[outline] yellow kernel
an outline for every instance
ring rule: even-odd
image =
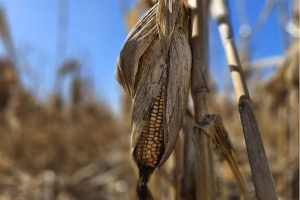
[[[160,97],[156,97],[156,100],[159,101],[160,99]]]
[[[145,159],[147,157],[143,156],[142,159]]]
[[[159,142],[158,147],[161,147],[163,145],[160,143]]]
[[[152,138],[154,138],[154,134],[150,134],[152,135],[149,135],[148,140],[150,136],[151,139]]]
[[[147,154],[151,154],[151,151],[149,150],[147,150]]]
[[[163,134],[160,134],[159,137],[162,138],[163,138]],[[155,135],[156,137],[156,134]]]
[[[155,132],[155,129],[153,128],[149,128],[149,131],[151,131]]]
[[[159,138],[160,141],[163,141],[163,138]]]
[[[156,151],[156,148],[151,148],[151,151]]]
[[[146,155],[146,152],[143,152],[143,155]]]
[[[144,144],[147,144],[147,140],[146,141],[145,139]]]
[[[148,140],[148,144],[150,140],[151,141],[154,139],[150,137],[146,140]]]
[[[159,138],[158,137],[154,137],[154,141],[157,141]]]
[[[164,107],[162,105],[158,105],[160,106],[158,107],[162,109]]]
[[[155,128],[156,131],[159,131],[161,129],[159,128]]]
[[[158,151],[155,153],[159,155],[160,153],[160,151]]]
[[[155,155],[155,151],[150,154]]]
[[[159,136],[159,133],[157,132],[156,131],[155,136]]]
[[[156,101],[155,100],[154,105],[159,105],[159,103],[160,102]]]
[[[155,121],[150,121],[150,124],[153,125],[155,124]]]
[[[153,145],[155,143],[152,141],[148,141],[148,144]]]
[[[161,111],[159,114],[158,112],[158,116],[162,116],[163,114]]]
[[[153,113],[158,113],[158,110],[152,110]]]
[[[158,145],[154,143],[153,145],[152,143],[152,147],[157,147]]]
[[[162,123],[162,120],[157,120],[156,122],[160,124]],[[155,123],[155,125],[156,125],[156,124]],[[151,126],[151,125],[150,124],[150,126]]]
[[[159,112],[162,113],[164,111],[161,109],[159,109]]]
[[[156,125],[152,124],[148,126],[151,128],[155,128],[155,126]]]
[[[158,115],[154,113],[151,113],[151,114],[152,117],[156,117]]]
[[[162,116],[158,116],[157,119],[162,120]]]
[[[156,118],[155,117],[151,117],[150,120],[155,122],[156,120]]]
[[[147,149],[151,149],[153,147],[151,145],[147,145]]]
[[[151,162],[153,161],[153,158],[149,158],[148,161]]]
[[[157,127],[160,127],[160,124],[158,123],[154,125]]]
[[[156,141],[154,142],[158,144],[161,142],[158,140]]]
[[[144,151],[147,151],[147,148],[143,148]]]
[[[153,161],[154,164],[157,164],[157,161]]]
[[[146,155],[146,158],[151,158],[151,155]]]

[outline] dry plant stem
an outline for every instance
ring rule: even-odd
[[[247,149],[250,164],[252,175],[254,185],[257,199],[260,200],[273,200],[277,199],[275,188],[267,159],[260,133],[257,123],[255,115],[249,100],[244,96],[242,96],[239,103],[239,109],[243,128]]]
[[[239,103],[239,107],[248,155],[256,194],[258,200],[273,200],[277,199],[275,188],[263,144],[254,112],[250,103],[250,98],[241,67],[239,58],[233,39],[233,34],[228,12],[228,2],[225,0],[213,0],[211,7],[211,12],[219,27],[219,31],[221,36],[227,59],[228,64],[230,67],[231,73],[237,100]]]
[[[192,137],[193,137],[193,128],[195,123],[194,118],[191,111],[187,107],[186,112],[186,114],[182,128],[182,131],[184,135],[183,154],[183,172],[182,185],[181,196],[183,200],[195,200],[196,198],[196,194],[195,177],[194,172],[195,174],[195,149]]]
[[[234,87],[236,93],[237,101],[239,97],[245,95],[250,99],[250,98],[247,87],[245,81],[241,72],[241,66],[237,52],[234,42],[232,38],[225,40],[224,42],[223,40],[223,44],[225,51],[226,55],[228,64],[230,68],[231,74],[232,79]]]
[[[175,147],[173,151],[174,156],[175,164],[173,171],[174,175],[173,173],[174,178],[173,180],[174,184],[175,200],[181,200],[181,196],[182,184],[181,177],[183,173],[183,135],[181,132],[177,140]]]
[[[246,95],[250,100],[250,98],[243,74],[242,72],[241,65],[234,42],[232,37],[233,33],[232,32],[230,20],[228,14],[227,5],[227,1],[225,0],[213,0],[211,6],[211,12],[213,16],[213,17],[218,24],[219,30],[225,51],[226,56],[228,64],[230,68],[232,80],[234,85],[234,88],[236,93],[237,101],[239,101],[240,96]]]
[[[199,132],[201,133],[194,133],[195,150],[196,158],[196,164],[195,162],[196,170],[196,199],[199,200],[212,200],[216,198],[215,192],[214,175],[213,160],[212,162],[213,153],[212,151],[213,145],[210,137],[206,135],[204,131]]]
[[[208,112],[207,96],[208,90],[205,78],[205,72],[208,65],[208,54],[207,56],[208,48],[207,41],[208,31],[207,22],[204,2],[200,0],[190,0],[188,3],[190,7],[190,15],[192,35],[190,43],[192,50],[192,66],[191,89],[192,96],[194,103],[195,122],[200,122]],[[198,200],[202,199],[209,200],[215,199],[214,169],[213,165],[212,144],[212,139],[203,132],[199,133],[194,132],[195,151],[196,155],[196,197]]]

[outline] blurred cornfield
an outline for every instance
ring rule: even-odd
[[[17,62],[4,10],[1,7],[0,24],[1,38],[8,56],[1,56],[0,61],[0,200],[42,200],[70,200],[135,199],[135,186],[138,174],[130,154],[130,135],[131,98],[125,94],[121,94],[121,115],[116,116],[103,102],[99,102],[90,91],[88,82],[82,78],[80,64],[77,59],[65,60],[59,67],[56,78],[56,87],[60,88],[63,79],[68,77],[72,80],[68,92],[70,101],[65,101],[61,92],[56,91],[43,102],[38,101],[36,95],[25,89],[21,83]],[[253,52],[249,40],[251,36],[246,29],[241,33],[239,43],[239,52],[249,87],[255,111],[275,183],[279,199],[284,200],[299,199],[299,0],[293,0],[291,12],[285,8],[285,1],[268,0],[252,31],[252,35],[261,28],[272,10],[278,10],[282,40],[286,54],[281,58],[274,57],[249,62],[249,56]],[[194,162],[192,153],[184,152],[185,133],[192,131],[193,125],[192,112],[187,110],[185,122],[174,152],[163,167],[155,171],[149,185],[155,199],[191,199],[186,188],[193,188],[193,175],[184,171],[183,160]],[[215,88],[215,84],[210,79],[210,89],[209,100],[210,112],[221,115],[225,126],[231,138],[241,172],[247,184],[251,199],[255,199],[249,164],[236,101],[232,97],[220,94]],[[215,157],[215,165],[218,199],[241,199],[241,193],[227,164]],[[143,13],[152,6],[155,1],[147,0],[140,0],[132,7],[126,6],[126,1],[121,0],[120,8],[124,11],[125,25],[130,31]],[[261,69],[271,65],[276,69],[271,78],[265,79]],[[287,22],[286,15],[291,15],[291,20]],[[183,177],[189,177],[188,183]],[[190,155],[186,159],[183,155]]]

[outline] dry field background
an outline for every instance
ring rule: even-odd
[[[47,98],[47,102],[41,103],[37,100],[35,95],[25,90],[20,82],[14,61],[9,58],[2,57],[0,61],[0,200],[38,200],[42,199],[49,200],[57,199],[62,200],[135,199],[135,186],[137,178],[137,170],[130,155],[130,114],[131,100],[125,93],[121,95],[122,111],[121,116],[115,116],[104,103],[97,100],[85,89],[88,85],[78,76],[72,76],[72,83],[69,89],[71,102],[64,102],[60,93],[55,93]],[[276,72],[267,80],[262,80],[259,70],[254,69],[268,65],[261,62],[248,63],[247,54],[251,51],[250,47],[240,52],[254,106],[279,198],[283,200],[299,199],[299,46],[299,38],[295,37],[289,46],[282,62],[277,65]],[[221,115],[225,126],[231,138],[234,147],[241,172],[246,182],[251,198],[255,199],[250,170],[237,104],[235,100],[215,92],[213,82],[210,86],[209,102],[210,112]],[[192,176],[183,172],[183,155],[184,133],[179,138],[174,151],[167,163],[155,172],[150,181],[150,187],[155,199],[182,199],[181,195],[188,196],[189,192],[184,190],[187,183],[183,183],[183,176]],[[240,199],[241,194],[228,165],[223,161],[215,157],[215,167],[218,195],[219,199]],[[143,11],[151,5],[150,1],[146,4],[140,3],[131,10],[127,10],[127,26],[131,27]],[[71,73],[79,73],[74,60],[65,62],[60,68],[57,77],[58,81]],[[183,129],[185,133],[192,130],[193,123],[192,114],[188,111]],[[295,24],[299,23],[299,10],[295,8],[294,15]],[[194,162],[192,153],[184,154],[189,156],[190,162]],[[3,21],[1,21],[1,31],[3,31]]]

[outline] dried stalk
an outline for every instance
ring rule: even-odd
[[[241,117],[244,135],[251,169],[253,182],[254,184],[256,196],[258,200],[271,200],[277,199],[275,188],[266,155],[261,137],[255,115],[249,100],[244,95],[240,100],[239,105],[239,109]]]
[[[290,45],[291,40],[290,39],[289,35],[285,28],[288,23],[289,19],[288,12],[288,1],[284,0],[279,0],[277,7],[277,15],[280,27],[279,30],[281,36],[281,40],[284,48],[286,51]]]
[[[219,31],[221,36],[227,59],[227,61],[231,71],[231,75],[233,82],[237,100],[239,103],[239,109],[244,133],[246,144],[252,175],[254,185],[257,198],[259,200],[277,199],[275,188],[263,144],[254,112],[250,103],[250,98],[246,84],[244,79],[238,54],[232,36],[233,34],[228,12],[228,2],[225,0],[212,0],[211,12],[219,27]]]
[[[191,40],[190,42],[192,50],[192,66],[191,89],[192,96],[194,103],[195,122],[200,122],[208,111],[207,97],[208,89],[205,78],[206,70],[208,63],[208,47],[207,42],[208,32],[208,28],[205,9],[205,2],[198,0],[190,0],[188,3],[190,7],[191,27]],[[207,136],[203,131],[199,134],[194,132],[194,136],[196,159],[196,198],[199,199],[211,200],[215,199],[214,169],[213,165],[212,144],[211,138]]]
[[[277,3],[275,0],[267,0],[264,7],[262,11],[255,22],[252,29],[252,36],[256,35],[261,29],[262,27],[265,23],[269,17],[275,7]]]
[[[181,195],[182,199],[187,200],[195,200],[196,198],[196,193],[195,178],[194,173],[195,175],[195,147],[192,139],[193,135],[193,128],[195,123],[194,121],[194,117],[189,109],[187,107],[186,114],[182,128],[182,131],[184,135],[183,154],[183,171],[182,186]]]
[[[273,56],[275,57],[271,57],[255,60],[247,63],[243,63],[243,69],[244,71],[257,70],[262,69],[266,67],[279,67],[282,63],[284,59],[283,56]]]
[[[181,180],[183,172],[183,162],[184,158],[183,151],[183,141],[184,137],[182,132],[181,131],[178,138],[173,152],[174,156],[174,163],[173,176],[173,180],[175,196],[175,200],[181,200],[181,191],[183,186]]]

